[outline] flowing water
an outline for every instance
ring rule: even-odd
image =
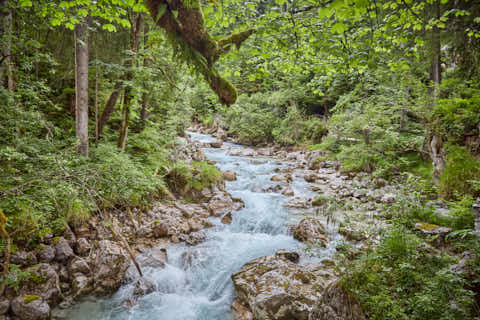
[[[234,170],[237,174],[237,181],[227,182],[227,191],[235,197],[240,198],[245,202],[245,208],[235,213],[231,225],[223,225],[218,218],[211,218],[216,227],[207,230],[207,240],[201,244],[193,247],[182,244],[172,245],[167,248],[168,256],[168,263],[164,269],[143,268],[146,277],[156,283],[157,289],[154,293],[141,297],[131,309],[124,308],[123,302],[132,294],[133,285],[125,285],[112,297],[105,299],[90,298],[74,307],[67,318],[74,320],[116,319],[155,320],[224,320],[233,319],[230,307],[235,295],[231,275],[237,271],[246,263],[257,257],[271,254],[280,249],[289,249],[301,252],[303,245],[293,239],[288,233],[288,224],[297,220],[282,205],[288,198],[277,193],[266,193],[258,190],[275,185],[270,179],[275,169],[287,165],[270,158],[228,156],[227,150],[205,148],[204,152],[209,159],[214,161],[221,170]],[[313,196],[304,179],[294,179],[291,185],[296,195]],[[209,142],[215,140],[210,136],[194,133],[189,133],[192,139],[202,142]],[[230,148],[244,148],[237,145],[226,143]],[[192,263],[185,263],[185,256],[190,257]]]

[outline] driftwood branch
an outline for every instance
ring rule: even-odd
[[[110,220],[112,222],[108,226],[114,237],[121,243],[124,248],[128,253],[138,272],[141,278],[142,276],[143,278],[143,274],[139,264],[138,263],[135,256],[126,239],[122,236],[120,230],[119,232],[118,224],[116,219],[112,217]]]

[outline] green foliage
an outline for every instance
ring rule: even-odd
[[[31,272],[27,271],[22,271],[20,267],[18,265],[12,264],[9,267],[9,276],[5,279],[0,279],[0,282],[6,281],[6,286],[15,290],[19,290],[20,286],[24,281],[28,281],[31,277]]]
[[[457,198],[462,195],[470,195],[475,196],[480,195],[480,190],[476,189],[476,184],[480,179],[480,161],[470,154],[464,147],[454,146],[450,146],[447,150],[446,164],[445,168],[441,174],[439,181],[439,190],[442,195],[447,198]]]
[[[473,97],[466,99],[461,98],[445,99],[440,100],[433,113],[434,129],[438,132],[440,136],[453,143],[457,143],[462,144],[466,134],[474,135],[478,135],[479,133],[478,123],[480,122],[480,95],[474,95]],[[473,151],[480,152],[480,150],[471,150]]]
[[[354,294],[363,306],[370,319],[380,320],[433,319],[465,319],[470,318],[473,304],[473,293],[465,288],[464,280],[449,271],[449,264],[453,261],[447,256],[432,255],[422,243],[422,240],[404,229],[393,228],[382,240],[376,252],[367,253],[360,257],[347,271],[342,277],[342,282],[349,292]]]
[[[378,175],[387,177],[405,170],[413,168],[419,163],[418,159],[411,155],[418,154],[422,147],[424,138],[425,130],[421,121],[422,109],[414,103],[421,103],[415,96],[422,97],[425,92],[418,82],[410,77],[401,78],[400,85],[416,89],[410,93],[406,94],[392,85],[389,81],[397,81],[381,73],[376,75],[366,76],[364,82],[358,84],[354,90],[341,96],[334,109],[335,113],[329,120],[328,125],[329,134],[319,147],[333,153],[347,171],[363,171],[372,172],[376,170]]]
[[[209,186],[220,181],[222,176],[221,171],[212,165],[204,162],[193,162],[191,166],[182,162],[176,162],[169,170],[166,177],[170,189],[180,193],[185,194],[189,192],[193,189],[199,191],[200,191]]]

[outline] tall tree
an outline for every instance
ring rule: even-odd
[[[89,18],[87,15],[83,21],[75,26],[75,64],[76,72],[75,76],[76,102],[76,135],[78,142],[77,151],[88,158],[89,152],[88,118],[88,82],[89,47],[88,44],[89,38],[88,34]]]
[[[123,114],[122,126],[120,130],[120,135],[118,143],[119,148],[123,151],[125,150],[128,133],[129,125],[129,119],[131,107],[131,103],[133,98],[133,92],[131,85],[125,87],[124,104],[122,112]],[[131,31],[130,43],[131,57],[127,61],[127,67],[131,68],[135,66],[135,55],[139,49],[140,39],[141,32],[144,20],[144,16],[142,13],[138,14],[133,13],[133,21]],[[126,79],[130,84],[133,78],[133,73],[131,69],[127,73]]]

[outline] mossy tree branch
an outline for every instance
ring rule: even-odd
[[[203,14],[199,0],[146,0],[145,3],[152,17],[158,26],[165,30],[170,38],[180,50],[188,50],[193,51],[188,54],[183,54],[183,56],[188,56],[187,60],[193,64],[209,84],[211,88],[218,96],[221,103],[228,105],[235,103],[237,96],[236,88],[227,80],[220,76],[214,66],[222,54],[227,53],[234,44],[238,49],[247,38],[254,33],[253,29],[235,34],[218,41],[213,38],[208,32],[206,28]]]

